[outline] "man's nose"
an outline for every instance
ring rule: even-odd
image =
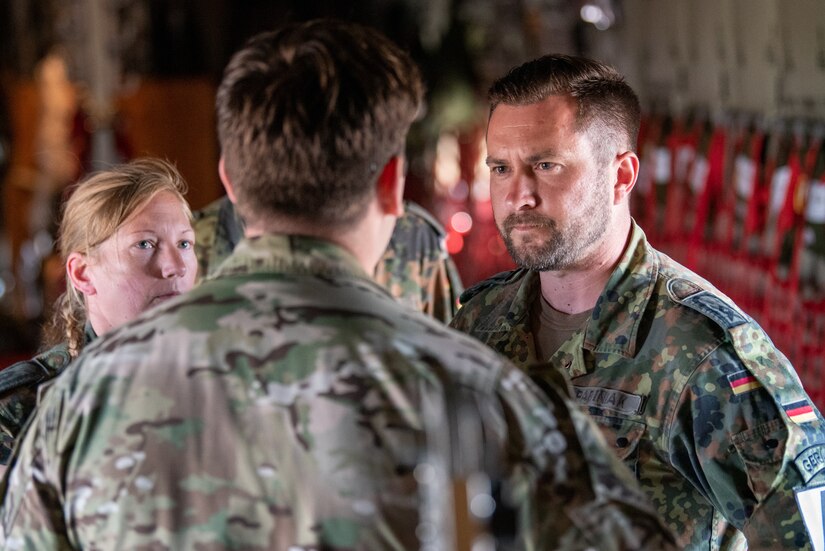
[[[520,171],[512,178],[509,189],[507,199],[509,206],[516,211],[533,209],[538,205],[537,184],[535,177],[525,172]]]

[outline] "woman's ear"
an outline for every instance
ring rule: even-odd
[[[71,252],[66,261],[66,271],[71,285],[85,296],[90,296],[96,294],[96,290],[93,282],[90,276],[89,270],[88,257],[78,252]]]

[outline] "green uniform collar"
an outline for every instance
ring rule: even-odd
[[[643,230],[633,221],[627,247],[597,301],[592,316],[586,326],[583,348],[594,352],[616,354],[629,358],[635,357],[637,350],[637,341],[640,321],[653,293],[659,270],[659,264],[653,256]]]
[[[90,321],[86,321],[84,328],[84,332],[85,340],[84,345],[88,345],[91,342],[97,338],[97,335],[92,327]]]
[[[335,277],[347,276],[372,281],[371,277],[366,273],[353,255],[338,245],[328,241],[308,236],[273,234],[268,234],[257,237],[242,239],[231,254],[216,272],[215,277],[222,277],[232,275],[274,272]]]
[[[584,335],[578,333],[560,348],[559,354],[568,354],[572,357],[562,362],[573,376],[584,374],[584,365],[573,365],[573,359],[581,355],[572,353],[571,348],[588,350],[594,352],[615,354],[629,358],[636,357],[640,321],[652,295],[659,269],[642,229],[633,221],[628,244],[603,291],[598,298],[591,317],[586,324]],[[529,322],[530,306],[539,299],[540,291],[539,271],[517,270],[511,280],[517,287],[505,316],[492,316],[480,325],[482,331],[501,334],[509,341],[516,340],[527,345],[527,357],[519,359],[525,364],[538,362]]]

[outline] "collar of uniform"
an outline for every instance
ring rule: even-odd
[[[84,328],[84,332],[85,340],[84,345],[87,345],[98,337],[94,330],[90,322],[86,321]]]
[[[540,283],[538,272],[521,269],[514,273],[512,278],[498,289],[499,293],[495,298],[496,303],[489,315],[481,318],[478,326],[473,329],[473,333],[486,334],[484,338],[487,344],[512,360],[518,365],[527,366],[539,361],[536,355],[534,342],[528,316],[532,305],[539,295]]]
[[[230,247],[234,247],[243,237],[244,229],[245,225],[233,203],[229,200],[228,196],[224,196],[221,200],[218,212],[218,222],[216,227],[216,231],[224,233],[223,237]]]
[[[659,270],[658,262],[648,245],[645,235],[641,228],[633,220],[628,244],[619,263],[598,299],[586,329],[583,347],[594,352],[618,354],[630,358],[635,357],[637,350],[637,338],[640,321],[650,299]]]
[[[480,319],[479,330],[487,332],[509,332],[523,326],[527,327],[527,317],[531,309],[531,305],[539,298],[540,286],[539,272],[528,270],[519,270],[512,283],[518,285],[514,290],[506,291],[507,295],[512,293],[512,300],[508,302],[506,296],[498,297],[503,305],[509,304],[505,312],[503,308],[497,308],[497,315],[493,315]]]
[[[46,375],[46,379],[51,379],[64,370],[72,361],[66,341],[38,354],[28,363],[36,365],[40,367]],[[90,322],[86,321],[84,328],[84,347],[88,345],[97,338],[97,336]],[[12,381],[8,377],[5,382],[7,384]],[[38,377],[37,382],[41,382],[45,380]],[[44,373],[40,373],[41,378]],[[11,388],[20,388],[16,386]]]
[[[255,237],[242,239],[231,254],[216,272],[215,277],[266,272],[274,272],[332,277],[348,276],[373,281],[363,269],[353,255],[334,243],[309,236],[274,234],[266,234]]]

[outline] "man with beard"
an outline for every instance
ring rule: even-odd
[[[825,441],[820,414],[803,389],[796,373],[760,327],[709,283],[651,247],[630,215],[628,197],[638,175],[639,161],[635,152],[640,116],[637,95],[613,69],[586,58],[549,55],[517,67],[491,87],[487,142],[495,220],[519,269],[482,282],[461,295],[463,305],[452,324],[509,357],[540,383],[561,371],[571,380],[576,402],[595,419],[619,457],[631,468],[684,549],[822,549],[823,503],[825,499]]]

